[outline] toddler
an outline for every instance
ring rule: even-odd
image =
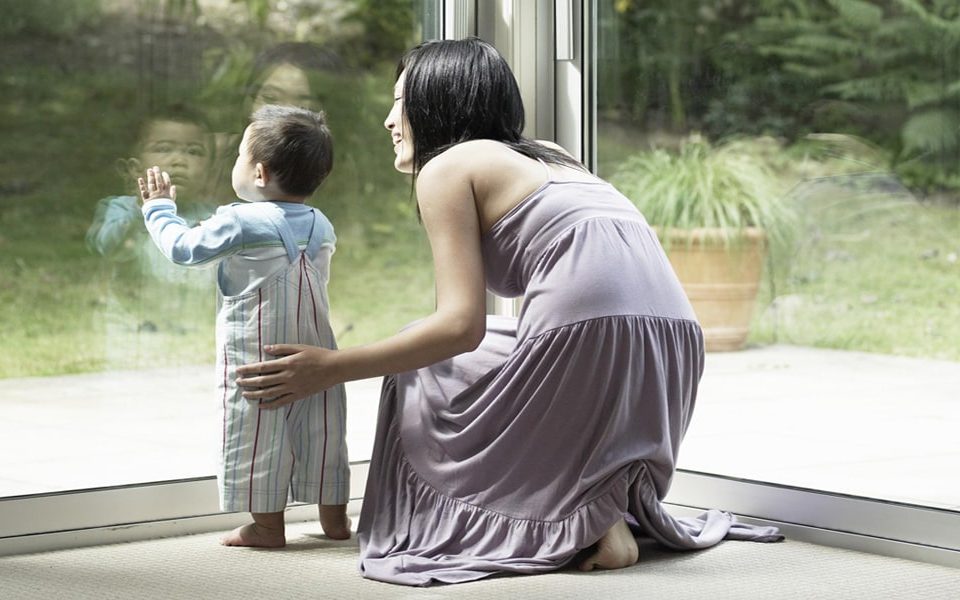
[[[221,540],[227,546],[283,547],[285,543],[283,511],[288,500],[319,504],[320,525],[329,537],[343,540],[351,535],[346,510],[349,492],[349,469],[345,439],[345,392],[341,384],[281,409],[271,410],[243,398],[234,381],[236,366],[264,360],[263,345],[281,343],[309,344],[337,348],[328,320],[329,305],[326,291],[335,238],[332,226],[321,212],[304,204],[330,172],[333,164],[332,140],[323,115],[301,108],[267,105],[255,111],[243,135],[232,173],[232,187],[241,201],[219,208],[212,217],[191,228],[177,215],[176,190],[168,174],[153,166],[139,182],[143,217],[152,240],[167,258],[178,265],[195,266],[216,262],[220,303],[216,324],[218,400],[223,408],[221,458],[218,479],[222,511],[249,511],[254,521],[233,531]]]

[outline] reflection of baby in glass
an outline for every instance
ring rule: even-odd
[[[93,252],[109,259],[109,292],[97,316],[105,328],[106,367],[128,368],[169,364],[183,356],[183,335],[195,327],[191,323],[172,320],[185,306],[213,308],[213,282],[210,273],[188,273],[169,264],[151,243],[144,227],[136,196],[136,179],[146,166],[157,164],[180,182],[183,216],[193,223],[210,215],[214,208],[206,200],[208,179],[213,163],[213,140],[202,118],[185,107],[178,105],[151,116],[141,126],[133,155],[117,161],[117,168],[131,193],[101,199],[97,204],[93,221],[86,234],[86,243]]]
[[[86,238],[89,247],[100,255],[109,256],[135,247],[129,235],[141,226],[142,222],[134,187],[136,180],[147,166],[158,165],[177,181],[182,205],[187,212],[200,212],[194,217],[206,217],[209,213],[209,206],[197,207],[197,199],[206,192],[204,184],[213,158],[211,138],[201,119],[184,109],[173,109],[169,112],[152,116],[145,122],[140,131],[135,156],[116,161],[118,170],[131,189],[131,194],[105,198],[98,203],[93,223],[89,229]]]
[[[171,262],[186,266],[217,264],[221,303],[216,324],[218,400],[223,410],[221,468],[218,473],[223,511],[250,511],[254,522],[229,533],[221,543],[233,546],[281,547],[285,544],[283,511],[289,497],[294,501],[318,504],[321,526],[328,536],[339,539],[350,537],[346,508],[349,492],[349,469],[345,436],[345,392],[342,384],[278,410],[246,400],[235,383],[235,367],[264,359],[264,344],[293,343],[337,347],[328,321],[329,305],[326,291],[335,239],[332,226],[321,212],[303,204],[332,170],[334,146],[322,114],[303,109],[268,105],[255,112],[243,136],[232,174],[232,186],[242,202],[220,207],[212,217],[191,228],[178,214],[177,188],[169,175],[154,166],[140,182],[143,218],[154,242]]]

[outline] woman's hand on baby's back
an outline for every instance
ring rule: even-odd
[[[176,202],[176,186],[172,184],[169,174],[155,166],[147,169],[146,174],[144,178],[138,178],[138,185],[140,193],[141,204],[151,200],[165,198]]]
[[[336,351],[314,346],[303,345],[279,344],[263,347],[266,353],[280,358],[242,366],[237,369],[237,385],[245,390],[242,395],[248,400],[261,402],[261,408],[278,408],[329,388],[337,383],[332,375],[332,358]]]

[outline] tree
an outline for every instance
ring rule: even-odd
[[[807,124],[812,130],[857,133],[891,150],[896,159],[896,169],[911,184],[921,187],[960,186],[960,24],[960,4],[952,0],[932,0],[922,3],[915,0],[818,0],[811,1],[781,0],[766,3],[766,14],[758,15],[750,27],[730,34],[732,40],[753,46],[759,56],[772,59],[782,72],[817,93],[805,109]]]

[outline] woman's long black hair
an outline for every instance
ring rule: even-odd
[[[414,174],[418,173],[427,162],[453,145],[470,140],[487,139],[499,141],[525,156],[551,163],[567,165],[584,170],[584,166],[568,155],[522,136],[525,115],[518,84],[507,63],[493,46],[477,37],[460,40],[437,40],[425,42],[408,51],[398,64],[396,76],[406,73],[403,91],[403,108],[412,133]]]

